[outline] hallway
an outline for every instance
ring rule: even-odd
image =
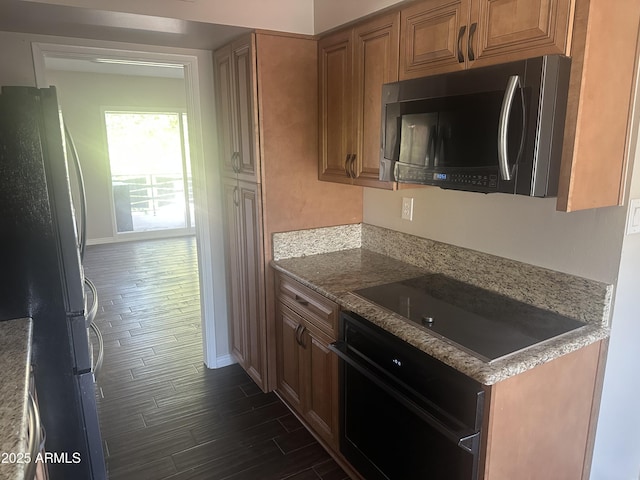
[[[98,379],[99,412],[109,478],[113,480],[208,479],[314,479],[337,480],[348,478],[339,467],[273,393],[263,394],[237,364],[212,371],[203,366],[196,250],[195,237],[181,237],[173,239],[120,243],[88,247],[85,262],[86,276],[94,281],[99,291],[99,309],[96,322],[102,331],[105,344],[104,363]]]

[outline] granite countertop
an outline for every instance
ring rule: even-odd
[[[0,367],[2,371],[2,381],[0,385],[0,456],[0,480],[10,479],[15,480],[24,478],[25,464],[13,461],[11,454],[20,454],[27,453],[28,396],[29,384],[31,351],[32,321],[28,318],[0,322]]]
[[[421,350],[485,385],[491,385],[600,340],[608,337],[609,331],[605,321],[606,315],[594,308],[593,314],[578,297],[572,307],[569,302],[549,296],[548,301],[554,308],[548,309],[577,319],[585,323],[583,327],[499,360],[487,363],[413,325],[398,315],[383,309],[349,292],[359,289],[412,278],[437,271],[401,261],[396,258],[362,248],[352,248],[344,250],[292,258],[283,258],[272,261],[273,267],[339,304],[344,309],[358,314]],[[578,278],[576,291],[578,296],[587,295],[590,290]],[[525,287],[515,298],[522,300],[532,292]],[[538,307],[544,300],[544,295],[538,295]],[[565,280],[563,274],[559,274],[558,280]]]

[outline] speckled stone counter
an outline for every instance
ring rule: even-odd
[[[27,425],[28,421],[27,404],[28,385],[30,366],[32,323],[30,319],[17,319],[0,322],[0,366],[2,373],[2,381],[0,385],[0,452],[2,463],[0,463],[0,480],[15,480],[24,478],[24,464],[12,462],[9,454],[25,453],[27,448]]]
[[[609,336],[608,322],[612,290],[609,285],[529,265],[367,225],[361,225],[361,248],[354,248],[319,254],[281,258],[271,263],[274,267],[336,302],[344,309],[360,315],[425,352],[486,385],[491,385]],[[402,318],[350,293],[358,289],[420,276],[426,273],[443,273],[464,282],[492,290],[520,301],[577,319],[585,323],[584,327],[502,359],[487,363],[431,335]],[[318,232],[317,243],[321,243],[322,232]]]

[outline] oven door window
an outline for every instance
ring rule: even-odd
[[[367,480],[387,479],[394,480],[426,479],[433,480],[469,480],[475,478],[477,462],[476,456],[464,450],[422,420],[381,388],[350,366],[345,364],[344,369],[344,387],[343,432],[341,450]]]

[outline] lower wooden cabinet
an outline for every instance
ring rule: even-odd
[[[327,445],[335,451],[338,450],[339,393],[338,376],[338,358],[328,349],[328,345],[336,340],[336,333],[338,306],[329,300],[322,298],[302,285],[279,274],[277,280],[276,329],[277,358],[276,362],[277,378],[277,391]],[[323,304],[318,309],[318,302]],[[296,292],[292,296],[292,288]]]
[[[222,178],[225,230],[227,286],[227,305],[230,321],[231,350],[235,358],[262,389],[266,390],[266,323],[264,307],[264,283],[262,239],[262,213],[260,184],[241,181],[231,178]]]

